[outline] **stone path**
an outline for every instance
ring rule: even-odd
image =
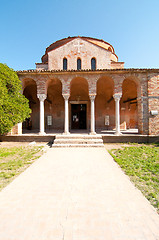
[[[150,204],[136,188],[131,183],[104,148],[55,148],[50,150],[45,154],[0,193],[0,240],[159,240],[159,216]]]

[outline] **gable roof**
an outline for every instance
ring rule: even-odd
[[[73,36],[75,37],[70,37],[59,40],[53,43],[48,47],[46,49],[45,53],[42,57],[41,59],[43,63],[49,62],[48,61],[48,52],[49,52],[58,48],[73,40],[77,38],[80,38],[97,46],[110,51],[117,57],[114,50],[113,46],[107,42],[103,41],[105,40],[88,37],[78,36]]]

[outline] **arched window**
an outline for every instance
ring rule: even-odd
[[[108,49],[108,50],[112,52],[112,50],[109,46]]]
[[[96,70],[96,60],[97,59],[93,58],[91,60],[91,70]]]
[[[81,59],[79,57],[77,60],[77,70],[81,70]]]
[[[64,58],[63,61],[63,70],[67,70],[67,58]]]

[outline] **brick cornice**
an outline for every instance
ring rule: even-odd
[[[67,70],[69,71],[61,70],[28,70],[17,71],[18,76],[19,75],[32,74],[50,74],[54,73],[59,74],[75,74],[73,73],[79,74],[83,73],[84,74],[89,73],[89,74],[106,73],[116,74],[133,73],[158,73],[159,75],[159,69],[152,69],[142,68],[144,69],[136,68],[132,68],[126,69],[127,68],[123,69],[99,69],[95,70],[87,69],[83,70],[85,69],[78,71],[80,70]]]

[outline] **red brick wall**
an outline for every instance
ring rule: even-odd
[[[148,101],[149,119],[149,134],[152,135],[159,135],[159,75],[151,75],[149,76],[148,87]],[[153,116],[150,111],[152,110],[154,110],[158,111],[158,115],[155,115]]]

